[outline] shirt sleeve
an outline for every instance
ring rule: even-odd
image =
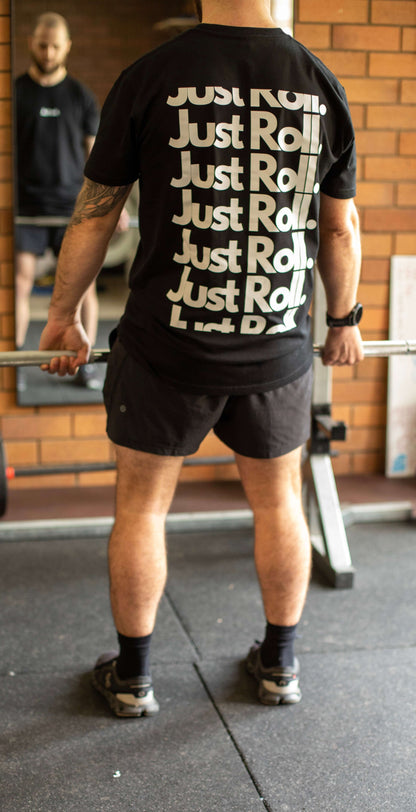
[[[335,163],[330,168],[325,177],[321,183],[321,191],[332,197],[342,199],[347,199],[356,196],[356,155],[355,140],[353,139]]]
[[[356,196],[356,149],[354,128],[345,90],[337,80],[337,91],[338,102],[334,108],[335,129],[333,151],[335,158],[321,182],[321,190],[329,196],[341,199],[346,199]]]
[[[83,122],[85,136],[95,136],[97,132],[99,123],[100,114],[96,100],[93,94],[87,91],[85,98],[84,117],[84,124]]]
[[[116,82],[107,97],[103,106],[98,132],[91,152],[85,167],[85,175],[91,180],[104,185],[115,186],[129,185],[139,178],[139,152],[132,111],[136,100],[134,91],[129,82],[124,72]]]

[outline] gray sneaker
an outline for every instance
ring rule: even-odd
[[[246,667],[248,672],[259,682],[258,699],[265,705],[294,704],[301,702],[301,692],[299,686],[299,661],[295,658],[293,668],[283,667],[276,667],[264,668],[261,662],[260,648],[261,644],[256,642],[250,650],[246,660]]]
[[[150,676],[138,676],[123,680],[119,679],[116,669],[116,660],[119,653],[111,651],[102,655],[97,661],[92,676],[93,685],[106,699],[114,713],[120,717],[129,717],[152,716],[158,713],[159,705],[154,695]]]

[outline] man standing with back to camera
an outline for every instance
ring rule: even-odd
[[[294,654],[294,641],[310,578],[310,541],[301,501],[301,448],[309,436],[312,350],[308,314],[312,292],[312,271],[317,258],[326,294],[329,327],[322,361],[331,365],[354,364],[363,356],[358,324],[361,306],[356,304],[360,259],[358,216],[352,199],[355,193],[354,133],[344,91],[330,71],[306,49],[275,26],[268,0],[203,0],[201,24],[141,58],[121,75],[106,100],[95,146],[86,167],[86,179],[63,244],[49,316],[39,348],[58,350],[48,367],[50,373],[71,374],[88,359],[89,343],[79,321],[79,302],[95,276],[131,184],[139,177],[141,241],[130,277],[131,292],[110,357],[104,391],[110,437],[115,445],[117,464],[116,517],[109,545],[111,604],[121,650],[100,656],[93,673],[93,682],[119,716],[151,715],[157,712],[148,659],[152,632],[166,577],[165,522],[184,456],[194,453],[211,428],[232,449],[255,521],[255,559],[266,619],[265,640],[250,649],[246,666],[258,683],[259,699],[269,705],[300,702],[299,664]],[[75,349],[77,357],[59,356],[59,349]]]

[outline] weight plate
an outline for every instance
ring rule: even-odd
[[[0,436],[0,517],[4,515],[6,511],[7,507],[7,489],[8,485],[6,473],[6,458],[5,451],[2,438]]]

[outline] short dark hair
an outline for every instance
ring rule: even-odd
[[[71,40],[71,34],[67,20],[61,15],[57,13],[53,12],[47,12],[38,16],[36,20],[33,32],[40,26],[44,26],[48,28],[56,28],[60,26],[63,26],[67,34],[69,40]]]

